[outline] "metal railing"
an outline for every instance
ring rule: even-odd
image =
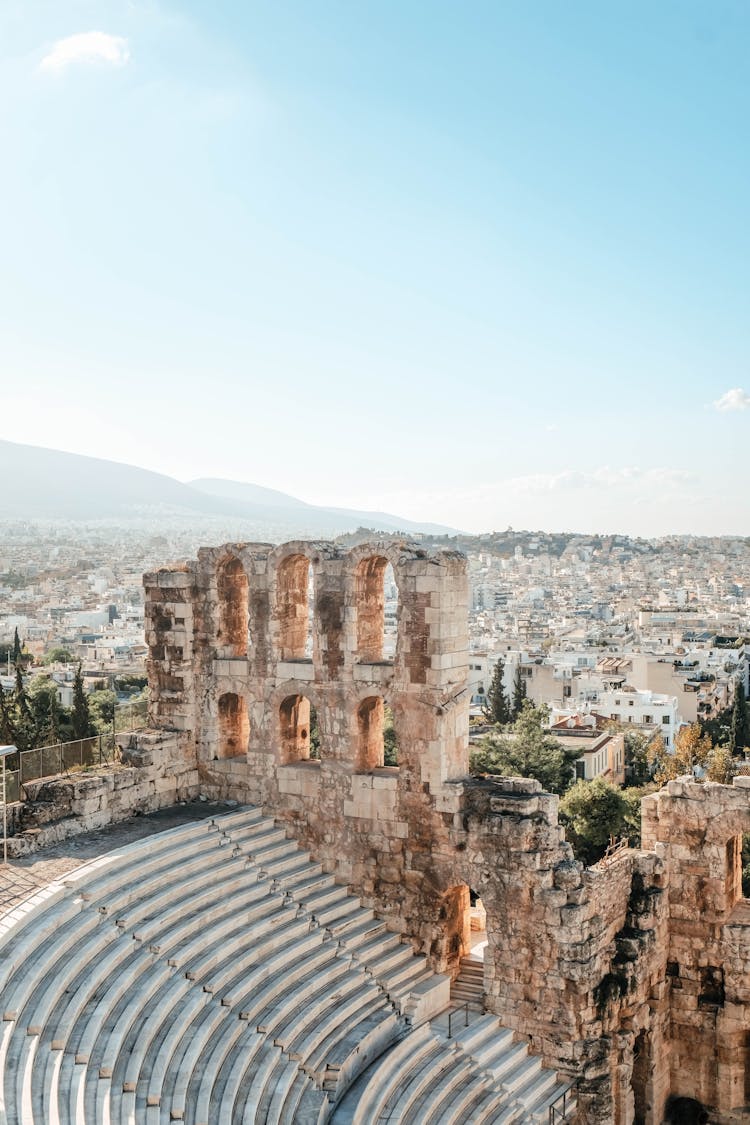
[[[568,1087],[549,1107],[549,1125],[561,1125],[567,1121],[567,1116],[574,1103],[574,1094],[572,1088]]]
[[[71,742],[53,744],[20,752],[8,759],[8,766],[16,765],[6,770],[6,802],[11,803],[25,799],[24,784],[45,778],[77,772],[87,768],[109,766],[121,760],[117,738],[135,736],[143,727],[132,730],[115,733],[111,731]],[[0,791],[0,804],[3,797]]]
[[[467,1001],[459,1006],[453,1007],[448,1014],[448,1027],[447,1038],[451,1039],[453,1034],[452,1025],[453,1017],[462,1012],[464,1013],[464,1027],[468,1027],[469,1021],[469,1003]]]

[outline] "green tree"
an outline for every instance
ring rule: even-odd
[[[57,646],[52,648],[49,652],[45,654],[43,662],[46,666],[54,663],[67,663],[71,662],[73,658],[72,654],[68,649],[61,646]]]
[[[641,786],[647,784],[651,779],[652,773],[648,754],[649,736],[640,731],[618,724],[617,729],[623,732],[624,740],[625,783],[628,786]]]
[[[741,754],[750,743],[750,721],[748,715],[748,708],[743,683],[737,679],[735,686],[734,699],[731,712],[729,744],[732,752]]]
[[[621,790],[621,794],[626,804],[625,820],[621,834],[626,834],[631,847],[639,848],[641,844],[641,802],[644,797],[656,791],[659,786],[652,782],[638,787],[629,787]]]
[[[702,734],[708,735],[712,743],[716,745],[729,745],[732,737],[731,730],[733,707],[729,706],[723,709],[709,719],[699,719]]]
[[[148,681],[147,677],[138,675],[128,674],[123,674],[115,678],[114,685],[116,691],[126,694],[136,694],[141,692],[146,688]]]
[[[105,687],[89,692],[88,701],[92,723],[97,733],[110,733],[113,728],[117,701],[115,692]]]
[[[78,739],[86,738],[95,732],[90,712],[88,700],[84,688],[81,665],[79,662],[75,675],[73,689],[73,704],[71,714],[71,731],[73,738]]]
[[[504,669],[504,661],[500,658],[495,665],[491,683],[486,695],[484,704],[482,709],[485,717],[489,722],[499,726],[503,726],[510,722],[510,709],[503,683]]]
[[[387,704],[384,708],[383,737],[384,759],[384,766],[398,766],[398,758],[399,754],[392,710]]]
[[[519,717],[527,697],[526,680],[522,673],[520,662],[516,665],[510,710],[511,719],[515,722]]]
[[[62,730],[64,715],[59,703],[57,684],[47,675],[33,678],[28,690],[28,701],[32,724],[34,746],[44,746],[60,741],[65,736]]]
[[[16,736],[12,713],[12,700],[6,696],[1,683],[0,684],[0,743],[7,745],[12,745],[16,743]]]
[[[13,648],[12,659],[14,664],[17,666],[20,660],[22,652],[22,649],[17,626],[14,631]]]
[[[578,780],[562,797],[560,803],[560,819],[566,830],[566,837],[573,847],[576,858],[589,865],[601,858],[612,837],[626,835],[628,815],[632,810],[620,789],[600,777],[590,781]]]
[[[511,732],[487,736],[471,755],[470,766],[472,773],[489,773],[536,778],[547,792],[563,793],[573,782],[573,763],[579,756],[579,750],[564,745],[545,731],[549,716],[549,709],[544,705],[535,706],[526,699]]]
[[[13,695],[13,711],[15,735],[15,743],[21,751],[33,748],[35,739],[34,726],[26,692],[21,665],[16,664],[15,685]]]

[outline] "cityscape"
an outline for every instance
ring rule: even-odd
[[[473,0],[471,4],[321,0],[2,0],[0,10],[2,256],[0,260],[0,743],[0,1125],[750,1125],[750,508],[743,466],[749,444],[750,4],[739,0]]]

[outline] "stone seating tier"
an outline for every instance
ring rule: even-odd
[[[14,913],[14,923],[0,934],[0,976],[3,1020],[0,1026],[0,1122],[4,1125],[116,1125],[184,1121],[191,1125],[324,1125],[326,1121],[442,1123],[542,1121],[537,1111],[563,1088],[494,1018],[452,1044],[413,1022],[448,1001],[448,983],[329,875],[257,809],[248,808],[158,834],[87,864]],[[361,1091],[352,1103],[343,1095]]]

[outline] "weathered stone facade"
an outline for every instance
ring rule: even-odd
[[[669,1096],[692,1097],[710,1108],[715,1122],[736,1120],[731,1111],[749,1101],[750,1031],[746,1003],[750,981],[750,906],[739,900],[739,837],[750,828],[750,790],[676,782],[644,803],[644,851],[626,851],[589,870],[575,862],[557,818],[557,799],[529,780],[468,777],[467,584],[464,558],[456,553],[428,553],[411,544],[375,543],[345,551],[329,543],[299,542],[284,545],[234,544],[199,552],[198,560],[145,576],[153,728],[174,733],[183,767],[197,768],[203,793],[263,805],[317,858],[444,971],[455,972],[466,940],[468,888],[480,894],[487,911],[485,978],[488,1006],[565,1075],[578,1079],[580,1121],[653,1125],[664,1120]],[[383,659],[383,575],[390,562],[399,592],[397,645],[393,660]],[[392,710],[399,765],[383,766],[384,706]],[[311,757],[311,707],[318,719],[319,758]]]

